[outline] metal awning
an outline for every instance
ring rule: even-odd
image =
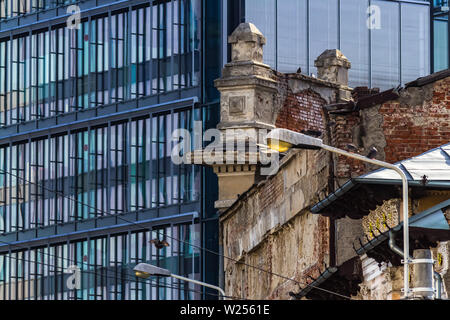
[[[426,249],[436,246],[438,241],[446,241],[450,240],[450,228],[443,211],[450,206],[450,199],[442,202],[437,205],[409,218],[410,252],[411,257],[414,249]],[[403,242],[403,222],[390,229],[382,233],[370,240],[367,239],[365,244],[360,238],[360,248],[355,250],[358,255],[366,254],[370,257],[374,259],[379,263],[384,262],[390,262],[395,266],[401,266],[401,257],[393,252],[389,247],[389,231],[394,231],[396,244],[400,247]]]
[[[363,280],[361,261],[358,255],[335,267],[330,267],[320,274],[320,276],[297,293],[291,292],[289,294],[296,299],[300,299],[304,297],[308,299],[319,300],[341,300],[357,294],[359,289],[359,285]]]
[[[326,198],[312,207],[311,212],[333,217],[338,218],[346,216],[351,218],[358,219],[368,214],[385,200],[392,198],[399,197],[399,186],[401,186],[401,180],[399,176],[394,170],[383,168],[350,180]],[[450,142],[437,148],[428,151],[418,156],[395,163],[407,176],[409,186],[418,189],[450,189]]]
[[[304,298],[318,300],[337,300],[356,295],[359,289],[359,285],[363,280],[361,261],[360,256],[367,254],[368,257],[375,259],[378,263],[385,262],[390,262],[395,266],[401,266],[401,257],[392,251],[388,246],[389,236],[389,231],[394,231],[397,245],[402,244],[403,227],[403,223],[400,224],[389,230],[368,241],[356,250],[357,256],[346,261],[339,266],[329,267],[310,283],[297,293],[289,292],[290,296],[299,299]],[[436,246],[436,241],[445,241],[450,240],[450,227],[444,215],[443,211],[450,206],[450,199],[409,218],[410,228],[410,256],[413,250],[432,246]]]

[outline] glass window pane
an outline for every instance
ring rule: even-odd
[[[309,59],[310,69],[310,73],[318,74],[314,66],[314,62],[317,57],[327,49],[331,49],[338,48],[338,0],[327,0],[325,1],[310,1],[310,54]]]
[[[347,0],[345,1],[341,1],[340,26],[341,52],[347,57],[351,63],[351,68],[349,71],[349,87],[362,86],[369,86],[369,30],[367,26],[367,18],[368,0]]]
[[[379,7],[380,19],[380,23],[379,28],[375,27],[371,29],[371,52],[372,62],[371,87],[380,87],[382,90],[397,86],[400,82],[399,67],[399,8],[399,3],[380,1],[372,1],[371,5]]]
[[[434,44],[434,72],[446,69],[450,66],[448,64],[449,48],[448,25],[448,20],[441,18],[435,18],[434,23],[434,40],[433,38]]]
[[[297,71],[299,67],[306,73],[308,64],[307,59],[307,0],[278,0],[277,16],[277,35],[278,41],[277,60],[278,58],[277,67],[278,71],[291,73]]]
[[[402,82],[405,83],[413,80],[419,77],[429,74],[429,39],[430,35],[429,28],[429,7],[424,5],[402,4],[401,9],[402,15],[401,20],[402,24],[401,29],[401,35],[402,55],[401,59],[402,69]]]
[[[251,22],[257,27],[266,38],[266,44],[263,49],[264,51],[264,62],[273,68],[277,67],[275,62],[276,52],[275,53],[276,47],[275,21],[276,4],[275,0],[247,0],[245,3],[245,16],[246,22]]]

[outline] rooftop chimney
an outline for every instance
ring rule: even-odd
[[[241,23],[233,32],[229,37],[227,41],[231,44],[232,50],[232,61],[248,61],[263,62],[263,46],[266,42],[266,39],[260,31],[251,23]]]
[[[331,49],[329,50],[325,50],[315,61],[315,65],[318,71],[318,78],[328,81],[333,82],[340,84],[344,86],[348,86],[348,71],[351,67],[349,60],[344,56],[340,50],[336,49]]]

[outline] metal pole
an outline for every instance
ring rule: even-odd
[[[222,296],[222,299],[225,299],[225,291],[221,288],[217,286],[206,283],[192,279],[184,277],[179,275],[171,274],[170,276],[174,278],[190,282],[196,284],[214,289],[220,292]]]
[[[335,153],[339,154],[383,167],[393,170],[398,173],[401,177],[402,183],[402,192],[403,214],[403,220],[404,228],[403,226],[404,246],[403,250],[404,278],[404,298],[408,299],[410,294],[409,285],[409,265],[410,261],[409,256],[409,225],[408,202],[408,181],[406,176],[404,172],[399,168],[389,163],[380,160],[372,159],[353,153],[326,145],[322,144],[322,149]]]
[[[438,299],[442,299],[442,292],[441,294],[442,286],[442,278],[440,274],[438,272],[434,271],[435,284],[436,290],[435,298]]]
[[[413,283],[414,287],[412,289],[413,297],[416,298],[429,300],[433,299],[434,294],[435,294],[433,286],[433,267],[434,261],[432,258],[432,253],[430,249],[416,249],[413,254],[414,258],[413,263],[414,276]]]

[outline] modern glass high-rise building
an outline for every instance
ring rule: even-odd
[[[220,7],[213,2],[198,0],[140,0],[120,1],[98,0],[76,1],[46,0],[0,0],[0,299],[186,299],[217,298],[214,291],[172,279],[138,280],[131,269],[138,262],[148,262],[184,276],[212,283],[218,283],[218,257],[199,248],[218,251],[217,216],[212,205],[215,198],[214,175],[206,169],[191,165],[174,165],[170,158],[173,145],[172,132],[178,128],[192,129],[196,120],[205,128],[215,126],[218,116],[217,93],[213,91],[211,79],[219,75],[221,59],[217,54],[220,41]]]
[[[378,87],[385,89],[399,85],[430,73],[430,2],[417,0],[229,0],[229,10],[238,14],[227,22],[232,26],[238,21],[253,22],[267,38],[264,54],[265,63],[282,72],[295,72],[300,68],[305,75],[318,74],[313,61],[326,49],[340,49],[352,64],[349,74],[349,86],[361,86]]]
[[[264,54],[265,63],[282,72],[295,72],[300,68],[304,74],[316,74],[314,59],[327,49],[339,48],[351,61],[350,86],[366,86],[387,89],[449,66],[447,1],[391,0],[130,0],[0,0],[0,299],[217,299],[216,292],[173,279],[137,279],[131,270],[138,262],[149,262],[182,275],[214,284],[220,283],[218,216],[213,204],[217,197],[217,180],[210,169],[191,165],[175,165],[171,160],[172,147],[179,142],[172,139],[172,132],[179,127],[192,131],[196,120],[205,129],[215,126],[219,120],[219,95],[213,85],[228,57],[227,37],[241,21],[253,22],[267,38]],[[80,285],[68,285],[73,277],[80,271]],[[79,8],[80,22],[74,9]],[[76,29],[68,21],[78,23]]]
[[[433,71],[437,71],[449,68],[450,64],[449,38],[450,30],[449,18],[450,12],[450,4],[448,0],[432,0],[432,6],[431,10],[432,14],[432,39],[433,43],[432,50],[433,59],[432,60],[432,67]]]

